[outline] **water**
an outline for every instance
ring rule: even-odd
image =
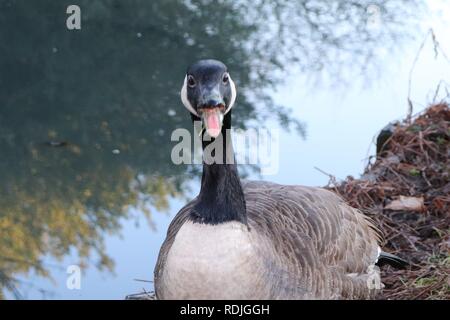
[[[314,167],[340,178],[361,173],[369,155],[373,154],[372,137],[387,123],[405,115],[410,69],[428,28],[432,26],[443,50],[450,55],[450,44],[447,39],[449,3],[436,1],[431,7],[420,6],[421,1],[373,1],[355,9],[345,1],[303,1],[296,4],[282,4],[275,1],[249,6],[242,2],[188,1],[168,1],[160,2],[78,1],[82,15],[82,30],[70,31],[65,26],[67,1],[1,1],[0,6],[0,147],[2,151],[0,161],[0,290],[6,298],[51,299],[123,299],[126,295],[152,289],[152,275],[158,252],[169,223],[178,210],[199,191],[199,166],[174,165],[170,158],[171,148],[170,134],[176,128],[192,128],[188,115],[179,100],[179,91],[186,67],[198,58],[213,57],[226,62],[240,94],[233,115],[234,126],[242,128],[265,126],[280,129],[279,167],[276,174],[260,178],[285,184],[325,185],[329,178]],[[449,82],[450,65],[441,54],[435,57],[432,42],[428,39],[413,72],[412,98],[417,112],[431,101],[440,79]],[[67,269],[71,264],[83,267],[80,290],[69,290],[66,285]],[[257,172],[240,168],[255,179],[260,177]]]

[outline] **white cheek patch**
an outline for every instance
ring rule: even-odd
[[[182,103],[191,113],[198,117],[199,117],[198,113],[195,110],[189,101],[187,95],[187,76],[185,76],[184,83],[180,93]]]
[[[231,80],[231,76],[227,75],[229,76],[229,81],[231,89],[231,99],[228,107],[225,112],[225,114],[229,112],[233,106],[235,102],[237,94],[236,89],[236,87],[232,79]]]

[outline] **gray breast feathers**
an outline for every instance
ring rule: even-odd
[[[263,298],[272,299],[337,299],[368,298],[375,292],[368,284],[371,269],[376,261],[379,250],[379,237],[372,224],[367,217],[347,205],[335,194],[324,189],[298,186],[287,186],[264,182],[242,181],[245,196],[248,224],[255,248],[258,252],[258,271],[267,285]],[[191,202],[180,211],[169,226],[167,237],[161,249],[155,271],[155,289],[157,296],[162,297],[164,283],[162,277],[168,254],[178,232],[188,219],[193,202]],[[261,297],[257,295],[248,299]]]

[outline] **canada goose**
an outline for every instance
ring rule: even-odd
[[[193,121],[202,121],[210,139],[203,139],[203,149],[215,141],[220,141],[227,152],[222,155],[224,163],[219,162],[208,164],[204,162],[200,193],[195,199],[182,208],[169,226],[167,236],[161,248],[154,274],[157,299],[337,299],[370,298],[377,288],[369,285],[375,264],[388,263],[402,265],[405,261],[380,251],[378,235],[369,219],[357,210],[347,205],[334,193],[320,188],[281,185],[262,181],[240,181],[233,157],[229,134],[232,110],[236,97],[236,87],[224,64],[215,60],[201,60],[189,66],[181,92],[182,103],[190,111]]]

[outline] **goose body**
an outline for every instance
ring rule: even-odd
[[[239,222],[230,222],[214,225],[193,222],[189,216],[196,199],[181,210],[170,225],[167,238],[162,247],[155,275],[157,298],[168,299],[315,299],[368,298],[376,292],[367,287],[371,277],[378,277],[373,271],[379,253],[378,236],[365,216],[347,205],[333,193],[323,189],[298,186],[287,186],[264,182],[242,182],[247,206],[247,226]]]
[[[368,218],[357,210],[349,206],[336,194],[321,188],[282,185],[260,181],[241,181],[238,176],[236,164],[227,162],[233,155],[227,130],[231,125],[231,112],[236,96],[236,89],[223,64],[214,60],[201,60],[189,68],[182,91],[182,101],[191,113],[193,120],[203,120],[207,134],[216,139],[222,134],[221,142],[226,151],[221,163],[203,164],[203,174],[200,194],[180,210],[170,225],[166,238],[161,248],[154,274],[156,296],[160,299],[348,299],[372,297],[381,286],[375,264],[384,258],[379,246],[379,236]],[[205,150],[210,142],[203,142]],[[392,255],[393,260],[402,261]]]

